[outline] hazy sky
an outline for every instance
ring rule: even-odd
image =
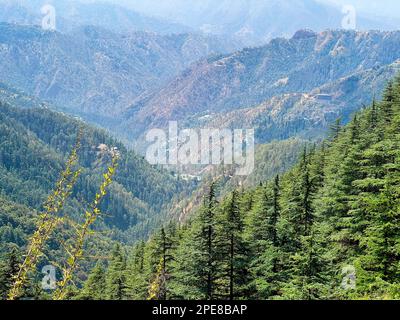
[[[400,0],[319,0],[320,2],[331,3],[335,4],[340,6],[350,4],[355,6],[355,8],[368,13],[371,15],[381,15],[393,17],[400,18]]]
[[[204,3],[218,3],[219,0],[210,1],[210,0],[163,0],[78,0],[84,2],[111,2],[117,4],[124,5],[149,14],[159,14],[163,16],[164,11],[170,12],[176,6],[178,11],[180,9],[186,10],[188,8],[201,8]],[[318,2],[327,3],[341,7],[341,6],[350,4],[354,6],[359,13],[367,13],[369,17],[375,16],[396,18],[400,20],[400,0],[313,0]],[[229,0],[235,2],[253,1],[261,3],[264,1],[268,2],[277,0]],[[53,0],[31,0],[28,2],[35,2],[52,3]],[[290,4],[292,0],[279,0]],[[304,0],[304,2],[308,2],[311,0]],[[19,0],[8,0],[11,1],[21,1]],[[181,6],[183,2],[186,6]]]
[[[358,10],[369,13],[371,15],[381,15],[400,18],[400,0],[315,0],[321,2],[329,3],[341,6],[350,4],[355,6]],[[139,2],[142,7],[146,5],[147,0],[105,0],[110,2],[119,3],[123,3],[127,4],[132,3]],[[174,3],[174,0],[158,0],[157,3],[161,6],[170,3]],[[193,2],[198,3],[202,1],[197,0],[186,0],[187,3]],[[290,3],[291,0],[280,0]],[[264,0],[269,1],[271,0]]]

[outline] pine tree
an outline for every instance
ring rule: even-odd
[[[167,300],[169,293],[168,282],[170,278],[171,270],[171,265],[173,258],[171,252],[173,248],[173,235],[174,237],[173,230],[175,229],[170,226],[169,231],[172,233],[168,235],[163,227],[153,241],[153,245],[154,249],[152,256],[153,261],[158,261],[158,263],[154,263],[153,266],[155,272],[153,272],[153,278],[151,282],[152,292],[153,299],[162,300]],[[157,291],[154,289],[157,288]]]
[[[284,274],[286,278],[286,284],[282,286],[283,297],[291,299],[319,299],[327,290],[324,286],[324,268],[326,264],[324,257],[324,253],[323,238],[319,231],[318,217],[315,208],[315,201],[319,188],[323,185],[324,177],[323,173],[325,158],[325,154],[316,155],[313,149],[308,154],[305,148],[301,156],[300,162],[298,166],[289,177],[284,195],[285,199],[285,204],[280,222],[280,234],[284,243],[291,243],[284,246]]]
[[[106,274],[105,269],[102,263],[97,263],[89,275],[87,280],[86,280],[82,289],[78,296],[82,300],[101,300],[105,299],[106,283]]]
[[[358,241],[355,235],[353,222],[354,218],[351,213],[352,202],[359,192],[355,190],[353,185],[354,181],[362,177],[358,164],[361,158],[362,150],[360,139],[362,133],[359,116],[355,116],[353,120],[349,125],[349,130],[343,130],[339,138],[333,142],[326,153],[325,158],[325,163],[323,171],[323,183],[320,187],[315,200],[316,215],[324,222],[325,234],[326,238],[333,237],[335,245],[331,247],[331,254],[337,261],[337,263],[344,263],[346,257],[354,255],[354,252],[358,250]]]
[[[108,267],[106,274],[106,287],[105,292],[107,300],[123,300],[126,296],[126,261],[124,252],[120,244],[116,244],[113,250],[111,260]]]
[[[330,140],[336,140],[338,138],[342,128],[341,121],[342,123],[342,119],[341,118],[337,118],[339,119],[336,119],[335,123],[331,125],[330,129],[330,133],[329,136]]]
[[[221,229],[218,233],[217,238],[218,245],[217,246],[218,268],[220,272],[219,281],[220,284],[217,289],[218,296],[224,298],[231,300],[242,298],[248,296],[250,278],[249,269],[249,258],[248,245],[244,239],[244,224],[242,215],[239,208],[239,195],[237,191],[234,191],[231,196],[223,207],[219,223]]]
[[[301,249],[291,256],[290,264],[292,277],[289,283],[283,286],[283,297],[290,299],[313,300],[329,297],[329,293],[332,286],[332,275],[329,262],[325,256],[324,243],[325,239],[322,238],[320,233],[318,231],[317,222],[313,227],[309,234],[301,237]]]
[[[216,247],[216,216],[217,210],[216,187],[215,183],[213,183],[207,196],[205,197],[203,206],[189,229],[184,234],[176,253],[176,262],[174,263],[175,275],[175,279],[172,284],[174,296],[184,298],[210,300],[216,298],[216,283],[219,271],[218,271]]]
[[[267,299],[273,296],[278,295],[280,283],[279,283],[282,278],[280,273],[281,265],[280,243],[278,235],[277,226],[281,213],[280,199],[281,195],[280,179],[277,175],[273,182],[257,190],[258,194],[256,203],[252,211],[249,215],[250,220],[247,224],[246,233],[246,237],[250,245],[251,255],[252,259],[250,268],[252,283],[251,288],[257,292],[253,292],[253,296],[258,299]]]
[[[376,298],[389,294],[392,298],[400,296],[399,276],[400,272],[398,264],[400,253],[398,246],[398,240],[400,236],[399,222],[400,186],[400,130],[396,120],[400,110],[399,106],[396,101],[395,83],[388,86],[380,111],[383,121],[381,125],[382,140],[370,146],[363,155],[362,169],[365,175],[364,179],[356,181],[356,186],[362,190],[359,202],[364,214],[364,219],[368,219],[369,223],[365,227],[360,243],[364,250],[357,261],[359,276],[358,292],[362,295],[366,294],[370,297]],[[373,293],[370,288],[374,288]]]
[[[277,232],[277,223],[281,213],[280,198],[280,180],[279,175],[277,175],[274,180],[273,188],[272,203],[272,207],[270,211],[269,221],[268,225],[268,229],[267,233],[269,238],[274,246],[277,247],[279,244]]]
[[[380,105],[380,118],[382,122],[383,127],[384,129],[386,125],[390,125],[394,115],[393,104],[395,100],[395,85],[393,81],[390,81],[385,90],[384,89],[383,100]]]
[[[211,184],[210,191],[205,203],[205,207],[200,216],[201,232],[197,237],[204,255],[202,260],[204,261],[204,270],[202,265],[199,265],[199,270],[200,276],[205,278],[205,282],[206,286],[205,291],[205,299],[208,300],[214,299],[216,275],[217,271],[216,264],[215,241],[215,220],[217,200],[216,199],[216,184]]]
[[[148,280],[147,273],[148,273],[145,269],[145,253],[146,245],[142,240],[138,245],[135,246],[129,260],[127,268],[127,295],[129,299],[138,300],[144,300],[147,298],[149,282]]]
[[[400,207],[399,178],[396,185],[387,184],[380,194],[380,195],[368,201],[368,207],[371,213],[372,222],[365,232],[365,238],[361,241],[365,248],[365,252],[358,260],[359,271],[358,282],[358,291],[363,294],[367,293],[369,296],[378,298],[384,284],[387,287],[396,286],[397,298],[400,291],[400,269],[398,263],[400,256],[399,244],[400,234]],[[371,285],[375,283],[379,283],[380,289]],[[371,293],[371,288],[376,291]]]
[[[0,295],[1,299],[5,299],[14,281],[14,277],[17,275],[19,268],[19,253],[15,246],[12,246],[9,252],[5,255],[5,259],[1,262],[0,267]]]
[[[314,218],[314,206],[313,202],[317,188],[316,180],[311,177],[310,166],[310,158],[305,147],[301,157],[299,165],[290,173],[286,182],[285,191],[285,197],[282,220],[283,226],[281,226],[282,234],[288,240],[287,244],[294,250],[300,246],[300,236],[307,235],[309,234]]]

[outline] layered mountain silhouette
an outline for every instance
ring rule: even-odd
[[[7,83],[43,100],[48,100],[64,108],[74,114],[87,114],[99,119],[109,119],[122,112],[144,92],[158,88],[183,70],[192,62],[214,53],[228,52],[235,49],[235,45],[222,39],[189,34],[169,35],[162,36],[151,33],[139,32],[122,35],[96,27],[81,27],[74,32],[66,34],[57,32],[45,31],[38,27],[23,26],[1,23],[0,28],[1,63],[0,70],[0,81]]]
[[[290,0],[286,1],[276,0],[221,0],[217,2],[213,0],[170,0],[166,1],[152,0],[143,1],[139,0],[123,0],[121,3],[149,15],[155,15],[166,18],[171,18],[175,21],[189,26],[193,29],[213,34],[224,34],[238,38],[250,45],[256,45],[281,36],[289,37],[299,29],[310,28],[317,31],[342,28],[342,22],[348,11],[344,10],[342,6],[336,6],[328,1],[314,0]],[[358,10],[359,6],[356,6],[356,26],[358,30],[394,30],[400,26],[399,21],[387,19],[377,19],[376,15],[364,10]],[[345,6],[355,2],[344,2]]]
[[[104,2],[78,1],[73,0],[69,1],[55,0],[51,1],[35,0],[21,0],[17,1],[5,0],[0,0],[0,21],[5,22],[26,25],[41,25],[43,17],[47,14],[40,11],[47,5],[54,6],[56,18],[56,29],[62,32],[70,32],[79,27],[90,25],[105,28],[111,31],[122,33],[138,31],[142,31],[155,32],[161,34],[181,33],[192,31],[190,27],[185,26],[181,24],[171,22],[165,19],[150,17],[145,15],[118,5]]]
[[[290,39],[278,38],[261,47],[245,49],[231,54],[208,58],[198,62],[187,69],[162,89],[145,96],[134,103],[126,114],[127,122],[127,129],[131,128],[134,136],[138,136],[149,128],[166,126],[169,121],[179,121],[183,126],[196,127],[200,126],[225,127],[260,127],[258,138],[263,142],[275,139],[287,138],[301,131],[321,130],[340,117],[348,119],[355,110],[372,99],[374,95],[378,96],[385,84],[399,69],[399,55],[400,32],[382,32],[328,31],[317,33],[306,30],[300,30]]]

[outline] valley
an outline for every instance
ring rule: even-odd
[[[400,97],[400,23],[395,14],[384,19],[362,5],[354,14],[354,28],[344,23],[355,6],[324,0],[221,0],[218,4],[209,0],[128,1],[0,0],[0,299],[71,300],[365,300],[400,299],[399,203]],[[43,287],[43,268],[54,270],[53,288]],[[247,166],[247,152],[251,153],[250,171],[238,175],[239,168]],[[44,27],[45,15],[54,14],[52,28]],[[199,158],[193,165],[192,146]],[[217,136],[201,135],[216,130]]]

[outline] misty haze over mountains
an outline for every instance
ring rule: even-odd
[[[256,128],[257,142],[262,143],[296,137],[314,140],[323,136],[327,127],[339,116],[348,121],[353,113],[375,95],[379,95],[387,80],[398,71],[399,32],[385,32],[399,27],[399,5],[397,1],[361,1],[323,0],[190,0],[102,1],[80,0],[0,0],[0,53],[0,95],[7,101],[26,101],[13,98],[20,89],[37,101],[47,101],[53,107],[108,129],[143,152],[143,137],[147,130],[155,126],[164,126],[171,120],[178,120],[185,126],[244,126]],[[40,29],[43,16],[41,9],[44,4],[54,5],[56,12],[56,28],[54,32]],[[350,4],[356,9],[356,28],[362,31],[342,31],[343,6]],[[380,29],[373,33],[367,29]],[[315,31],[298,31],[311,28]]]
[[[379,7],[373,12],[357,1],[352,2],[356,10],[356,28],[362,30],[341,30],[343,14],[341,1],[294,0],[290,1],[261,0],[203,1],[84,1],[0,0],[0,50],[0,97],[4,100],[31,106],[46,101],[50,107],[60,110],[106,129],[144,155],[146,146],[144,137],[151,128],[165,128],[169,121],[179,121],[182,127],[243,127],[256,129],[256,143],[263,144],[281,140],[285,145],[286,138],[316,141],[325,136],[327,128],[338,118],[349,121],[354,113],[375,96],[379,97],[387,81],[399,71],[400,36],[398,31],[384,31],[395,28],[396,14],[392,14],[390,19],[381,19]],[[56,31],[45,31],[40,26],[43,15],[40,11],[42,4],[53,4],[56,11]],[[397,8],[396,3],[388,1],[388,7]],[[259,150],[271,150],[271,146]]]
[[[400,299],[400,2],[390,0],[15,0],[0,0],[0,299],[143,300],[192,299],[201,300],[303,300]],[[44,274],[55,285],[49,289],[41,279]],[[54,272],[43,272],[50,266]]]
[[[32,1],[20,0],[0,0],[0,21],[19,24],[36,25],[41,25],[43,14],[41,10],[43,6],[50,4],[55,7],[57,30],[64,32],[70,32],[81,26],[91,25],[105,28],[112,31],[126,33],[137,31],[148,31],[162,34],[179,33],[190,31],[189,27],[181,25],[162,19],[148,17],[139,13],[121,6],[101,1],[92,2],[84,1],[68,1],[58,0],[50,1],[36,0]]]
[[[31,1],[23,0],[14,1],[8,0],[1,0],[0,21],[33,24],[40,24],[40,8],[47,3],[56,7],[58,19],[58,30],[63,31],[70,31],[80,25],[88,25],[101,26],[116,32],[147,31],[165,34],[171,33],[198,32],[227,36],[240,40],[243,44],[252,46],[264,44],[272,38],[281,36],[290,37],[299,29],[310,29],[317,31],[342,28],[342,21],[345,15],[342,11],[344,7],[350,5],[354,6],[357,20],[356,25],[358,30],[394,30],[400,27],[399,2],[388,0],[376,1],[369,5],[365,5],[365,1],[321,0],[291,0],[287,1],[271,0],[223,0],[219,1],[207,0],[148,0],[144,1],[138,0],[104,1],[80,0],[67,1],[57,0],[35,0]]]
[[[281,36],[289,37],[297,30],[307,28],[317,31],[322,31],[326,29],[342,29],[342,20],[344,15],[342,11],[344,5],[353,5],[357,15],[357,29],[362,30],[374,29],[379,30],[393,30],[400,27],[400,10],[398,2],[389,0],[383,1],[375,1],[375,5],[371,6],[369,1],[303,0],[291,0],[287,1],[271,0],[223,0],[219,1],[205,0],[194,0],[190,1],[180,0],[169,1],[165,0],[153,0],[147,1],[133,0],[131,1],[117,1],[129,7],[149,15],[155,15],[161,17],[168,18],[191,27],[196,30],[217,34],[224,34],[233,35],[252,45]],[[388,12],[392,12],[389,16],[393,19],[388,19]]]
[[[202,126],[231,127],[235,125],[256,128],[257,141],[262,143],[299,136],[315,139],[339,116],[348,122],[352,113],[379,94],[389,78],[395,75],[400,57],[400,32],[383,32],[327,31],[320,33],[299,30],[291,39],[275,39],[264,46],[236,51],[237,44],[230,41],[197,34],[164,35],[142,32],[132,32],[128,36],[120,35],[99,27],[80,27],[72,34],[44,31],[37,27],[2,24],[0,26],[0,82],[24,91],[28,94],[49,102],[67,112],[109,129],[144,153],[144,136],[150,128],[166,127],[169,121],[179,121],[182,126],[191,127]]]
[[[40,25],[43,15],[39,10],[46,0],[18,1],[0,0],[0,20],[24,25],[0,24],[1,57],[2,61],[0,81],[36,97],[50,102],[61,109],[109,129],[135,145],[152,126],[164,126],[168,121],[179,120],[186,125],[232,125],[241,121],[258,129],[258,142],[267,142],[273,139],[284,139],[301,134],[312,138],[338,116],[344,116],[347,121],[352,112],[383,88],[386,78],[397,71],[399,33],[382,31],[393,27],[390,21],[379,19],[379,9],[373,14],[355,1],[357,29],[380,29],[380,32],[332,31],[319,32],[327,28],[340,29],[344,14],[339,1],[296,0],[288,1],[263,0],[199,1],[70,1],[54,0],[49,2],[56,8],[57,30],[53,33],[31,25]],[[254,49],[242,49],[246,44],[257,45]],[[311,28],[317,32],[297,31],[304,28]],[[285,36],[288,40],[278,39],[269,40],[277,36]],[[323,101],[317,98],[323,93],[328,98]],[[237,110],[247,110],[241,117]],[[220,119],[223,114],[228,120]]]

